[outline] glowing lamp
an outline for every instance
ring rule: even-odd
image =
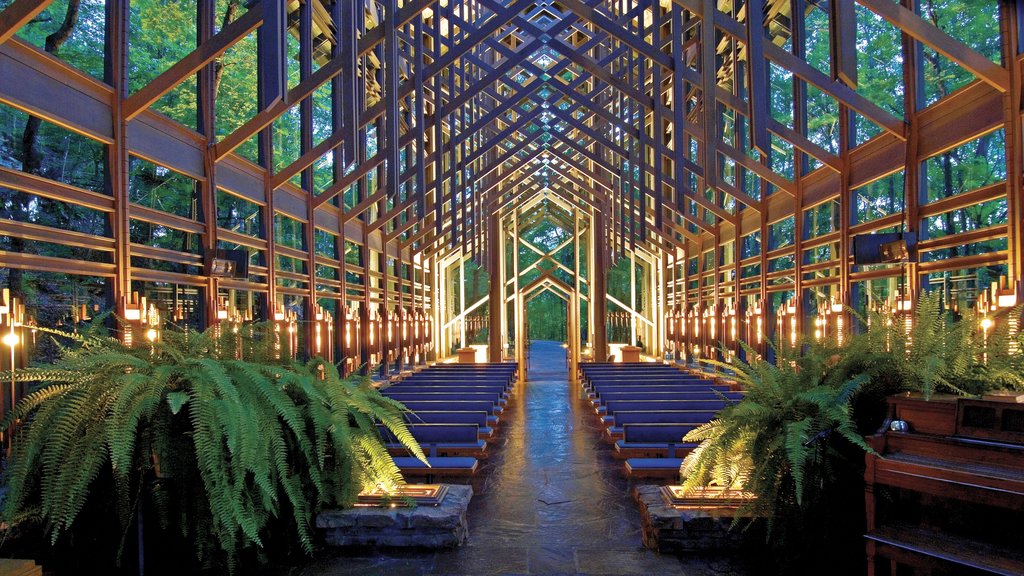
[[[6,346],[13,348],[17,346],[21,342],[18,334],[12,331],[6,334],[2,337],[2,343]]]
[[[980,322],[981,329],[986,332],[992,328],[994,324],[993,320],[989,317],[985,316]]]
[[[146,339],[150,342],[155,342],[158,337],[158,333],[156,329],[151,328],[146,331],[145,335]]]
[[[910,291],[896,295],[895,308],[897,312],[911,312],[913,309],[913,303]]]

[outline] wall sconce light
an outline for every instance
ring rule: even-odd
[[[991,288],[992,295],[991,300],[997,308],[1009,308],[1017,305],[1017,282],[1008,282],[1007,277],[1004,275],[999,278],[998,282],[993,282]]]
[[[746,312],[749,331],[752,324],[753,334],[753,339],[759,345],[763,343],[763,314],[764,306],[762,300],[759,298],[754,301],[752,305],[749,305]]]
[[[273,321],[273,328],[276,335],[275,350],[280,358],[280,351],[286,341],[288,349],[288,354],[291,359],[295,358],[297,353],[298,337],[296,326],[297,318],[295,312],[286,309],[283,303],[276,304],[272,315]]]
[[[829,305],[831,313],[835,315],[836,333],[837,344],[842,346],[845,338],[845,321],[844,317],[845,307],[841,296],[836,296]]]
[[[25,322],[25,314],[24,307],[17,299],[12,297],[9,290],[5,288],[2,292],[2,302],[0,302],[0,331],[4,331],[0,340],[9,350],[9,367],[10,375],[8,403],[2,411],[5,417],[7,410],[13,409],[18,399],[15,371],[18,367],[18,355],[17,348],[24,343],[22,338]],[[0,431],[0,437],[6,447],[8,456],[10,455],[11,441],[13,436],[14,422],[4,431]],[[21,357],[26,360],[23,346]]]
[[[911,290],[901,291],[896,292],[894,309],[900,313],[908,313],[913,311],[913,300]]]
[[[122,335],[122,340],[126,346],[133,346],[136,331],[139,331],[146,340],[151,343],[158,341],[161,322],[160,312],[153,303],[147,303],[146,296],[140,296],[138,292],[132,292],[130,296],[121,298],[119,314],[125,323]],[[150,331],[155,332],[154,338],[150,339]]]
[[[334,343],[334,328],[333,315],[328,311],[319,306],[314,304],[313,309],[313,350],[314,354],[323,358],[327,361],[333,362],[334,350],[333,345],[325,345],[325,343]]]

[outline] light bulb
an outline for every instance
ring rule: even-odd
[[[20,341],[19,335],[13,332],[9,332],[3,336],[2,340],[3,344],[7,346],[12,348],[18,345]]]

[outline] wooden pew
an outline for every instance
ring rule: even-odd
[[[605,401],[603,406],[606,417],[612,418],[619,411],[651,411],[684,410],[719,411],[731,402],[717,398],[710,400],[691,400],[685,399],[651,400],[618,399]]]
[[[626,424],[641,423],[690,424],[697,425],[706,423],[715,418],[717,411],[688,410],[673,410],[671,411],[652,411],[648,412],[628,411],[618,411],[612,416],[613,420],[605,431],[606,437],[612,441],[622,438],[624,431],[623,426]]]
[[[452,394],[473,393],[494,394],[503,399],[508,399],[509,393],[499,386],[450,385],[426,385],[412,384],[403,386],[391,386],[381,391],[387,395],[400,393],[404,394],[411,393],[448,393]]]
[[[426,454],[430,457],[465,456],[472,456],[478,458],[485,457],[487,445],[486,441],[479,438],[479,432],[477,424],[408,424],[407,428]],[[394,455],[408,455],[407,449],[397,441],[396,437],[384,427],[380,427],[381,433],[390,452]]]
[[[608,392],[592,401],[599,414],[605,414],[604,404],[614,400],[699,400],[717,401],[728,400],[738,400],[742,398],[742,393],[734,392],[717,392],[710,391],[706,392]]]
[[[496,405],[494,401],[489,400],[414,400],[402,402],[408,409],[414,413],[418,411],[481,411],[488,414],[488,420],[493,427],[499,422],[499,418],[503,411],[502,407]]]
[[[669,384],[660,383],[642,384],[612,385],[608,384],[598,386],[592,389],[589,394],[598,396],[602,396],[609,393],[652,392],[679,392],[683,393],[717,391],[720,392],[730,392],[728,386],[715,385],[708,381],[701,380],[693,383]]]
[[[403,403],[415,401],[443,401],[480,400],[484,401],[488,400],[500,406],[504,405],[505,401],[499,393],[493,392],[444,393],[436,392],[389,392],[386,390],[382,392],[386,396]]]
[[[694,443],[686,443],[681,439],[700,424],[631,423],[623,425],[623,438],[615,443],[615,457],[620,459],[633,458],[655,458],[664,457],[675,458],[682,457],[698,445]]]
[[[410,412],[405,414],[406,422],[412,424],[424,423],[433,424],[473,424],[478,426],[479,437],[486,440],[494,436],[495,428],[489,420],[487,412],[483,411],[422,411]]]
[[[405,477],[421,478],[425,477],[427,482],[432,482],[448,477],[460,477],[473,476],[477,472],[479,464],[478,459],[471,457],[428,457],[429,466],[423,463],[414,457],[408,456],[397,456],[392,459]]]
[[[667,458],[630,458],[625,460],[625,469],[627,477],[634,479],[657,479],[666,480],[672,482],[679,482],[680,478],[680,468],[684,458]]]

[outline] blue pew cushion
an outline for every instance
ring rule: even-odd
[[[627,442],[624,440],[616,440],[616,447],[620,449],[666,449],[670,446],[673,446],[677,449],[687,450],[696,448],[700,444],[696,443],[675,442],[671,443],[663,442]]]
[[[679,470],[683,462],[683,458],[631,458],[626,460],[627,467],[632,470]]]
[[[478,459],[470,457],[428,457],[429,467],[421,461],[414,457],[394,457],[393,461],[401,470],[419,470],[426,471],[432,468],[437,469],[451,469],[470,471],[475,471],[478,465]]]

